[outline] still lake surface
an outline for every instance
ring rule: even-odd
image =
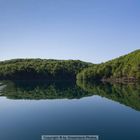
[[[0,140],[41,140],[41,135],[51,135],[55,134],[60,135],[75,135],[99,135],[99,140],[140,140],[140,88],[139,84],[133,85],[117,85],[94,83],[79,82],[75,83],[67,82],[50,82],[40,81],[36,82],[30,81],[2,81],[0,85]]]

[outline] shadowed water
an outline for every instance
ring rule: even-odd
[[[66,134],[86,134],[99,135],[101,140],[125,140],[123,139],[132,140],[136,140],[140,139],[140,132],[139,134],[140,126],[140,88],[139,84],[131,85],[115,85],[99,83],[89,83],[82,81],[77,81],[77,83],[65,81],[50,82],[44,81],[2,81],[0,84],[0,125],[0,139],[5,140],[41,140],[41,135],[54,134],[59,134],[63,135]]]

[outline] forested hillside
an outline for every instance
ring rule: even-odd
[[[126,81],[136,81],[140,80],[140,50],[138,50],[131,53],[112,60],[105,63],[98,64],[94,64],[83,62],[79,60],[57,60],[47,59],[17,59],[5,61],[1,61],[0,64],[0,79],[19,80],[35,79],[56,80],[76,80],[76,75],[78,80],[102,80],[107,81],[111,80]]]
[[[75,80],[76,78],[76,74],[83,69],[89,66],[91,64],[77,60],[55,60],[37,59],[14,59],[16,60],[12,60],[0,62],[0,79],[6,79],[19,80],[36,79],[55,80]]]
[[[122,81],[120,80],[129,81],[135,81],[140,80],[140,49],[129,54],[118,58],[101,64],[95,65],[91,67],[87,68],[82,71],[77,75],[77,79],[84,80],[115,80]]]

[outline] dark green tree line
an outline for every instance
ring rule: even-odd
[[[16,60],[6,61],[0,62],[0,79],[10,79],[14,80],[35,79],[56,80],[75,80],[76,76],[77,73],[83,69],[89,66],[91,64],[77,60],[49,60],[43,59],[45,60],[39,59],[14,59]]]

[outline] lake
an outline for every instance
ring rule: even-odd
[[[139,84],[132,85],[130,84],[123,85],[119,84],[89,83],[82,81],[73,82],[63,81],[51,82],[43,81],[0,81],[0,140],[41,140],[41,135],[80,135],[99,135],[99,140],[136,140],[140,139],[140,88]]]

